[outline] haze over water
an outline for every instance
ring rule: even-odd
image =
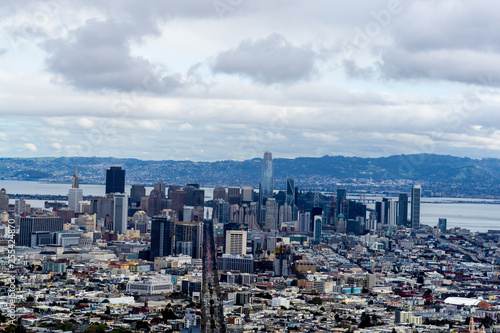
[[[485,232],[489,230],[500,229],[500,201],[494,200],[451,198],[422,198],[421,205],[421,223],[432,226],[436,226],[439,218],[447,218],[448,228],[460,227],[469,229],[472,231]],[[3,180],[0,183],[0,188],[5,188],[8,194],[51,195],[67,195],[72,183],[54,183],[23,181]],[[103,196],[105,191],[105,186],[96,184],[80,184],[80,189],[82,187],[84,196]],[[43,207],[45,201],[41,200],[26,200],[35,207]],[[213,188],[205,188],[205,199],[208,200],[212,198]],[[154,188],[150,187],[146,187],[146,195]],[[126,190],[129,194],[131,185],[126,185]],[[9,203],[15,203],[12,198]],[[367,205],[371,208],[372,205]]]

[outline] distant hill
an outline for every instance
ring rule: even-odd
[[[286,176],[294,177],[300,189],[312,189],[333,190],[342,186],[350,190],[408,192],[411,184],[418,183],[423,185],[423,190],[436,195],[472,196],[481,197],[500,196],[500,159],[475,159],[433,154],[419,154],[415,155],[399,155],[376,158],[342,157],[344,156],[304,157],[290,159],[274,158],[275,189],[284,189]],[[190,161],[147,161],[136,159],[89,157],[63,157],[59,158],[40,158],[28,159],[0,158],[0,179],[39,180],[70,182],[76,162],[78,165],[81,183],[105,183],[105,170],[112,165],[122,166],[126,171],[127,184],[137,183],[152,184],[160,179],[167,184],[182,184],[193,182],[208,186],[249,185],[258,188],[262,159],[256,159],[241,161],[194,162]]]

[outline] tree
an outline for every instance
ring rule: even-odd
[[[363,312],[362,316],[361,314],[360,322],[358,326],[360,328],[365,328],[370,327],[372,326],[372,322],[369,315],[365,312]]]
[[[490,328],[494,325],[495,321],[491,317],[487,316],[485,316],[482,321],[481,324],[486,328]]]

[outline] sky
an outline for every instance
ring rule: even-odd
[[[264,151],[272,151],[274,157],[284,157],[338,155],[368,157],[421,153],[447,154],[477,158],[500,157],[500,1],[376,0],[340,1],[334,0],[158,0],[14,1],[0,0],[0,157],[108,156],[160,160],[242,160],[263,156]]]

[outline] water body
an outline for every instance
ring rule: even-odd
[[[472,231],[484,232],[494,229],[500,229],[500,200],[494,200],[472,199],[454,198],[422,198],[421,203],[421,223],[436,227],[439,218],[446,218],[448,223],[448,228],[460,227],[469,229]],[[4,180],[6,181],[0,181],[0,188],[5,188],[8,194],[27,194],[34,195],[38,194],[61,195],[67,195],[70,184],[23,181]],[[93,184],[81,184],[80,186],[83,190],[84,195],[103,196],[105,192],[105,186]],[[39,200],[27,200],[33,207],[43,207],[45,201]],[[213,188],[205,188],[205,200],[212,200]],[[147,195],[154,188],[146,187]],[[126,190],[129,194],[131,186],[127,185]],[[10,203],[14,203],[13,199]]]

